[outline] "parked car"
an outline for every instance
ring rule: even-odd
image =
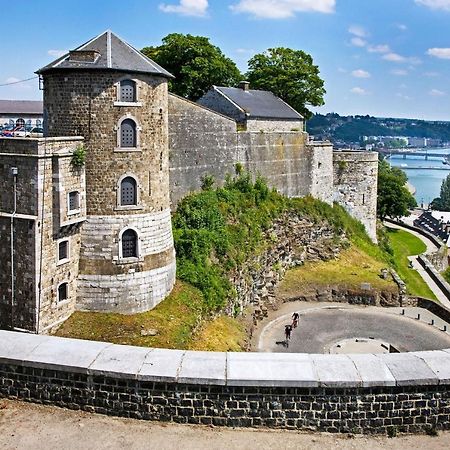
[[[39,127],[34,127],[30,130],[26,132],[26,137],[34,137],[36,138],[43,137],[43,128]]]
[[[4,137],[12,137],[14,134],[14,132],[17,127],[13,126],[5,126],[1,132],[1,136]]]

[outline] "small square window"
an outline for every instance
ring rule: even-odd
[[[69,241],[65,240],[67,241],[63,241],[58,244],[58,261],[67,260],[69,257]]]
[[[68,283],[66,282],[61,284],[58,287],[58,302],[60,302],[64,301],[68,299]]]
[[[80,209],[80,194],[78,191],[74,191],[69,193],[68,200],[68,208],[69,212],[74,211],[76,211]]]

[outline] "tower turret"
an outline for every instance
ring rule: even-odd
[[[172,75],[111,32],[106,31],[38,71],[44,81],[44,128],[47,136],[81,136],[85,138],[86,162],[86,203],[87,219],[82,229],[77,302],[80,309],[132,313],[151,309],[171,291],[175,280],[175,257],[171,224],[169,192],[168,141],[168,97],[167,82]]]

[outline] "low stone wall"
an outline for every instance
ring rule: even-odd
[[[437,429],[450,429],[450,350],[384,355],[320,355],[253,353],[216,353],[153,349],[0,331],[0,396],[117,416],[184,423],[248,427],[271,427],[357,433],[422,432]]]
[[[432,264],[431,264],[426,255],[419,255],[418,260],[419,262],[428,274],[438,286],[446,297],[450,300],[450,285],[446,281],[440,274]]]

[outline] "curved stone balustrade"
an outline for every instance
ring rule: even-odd
[[[4,331],[0,331],[0,395],[101,413],[155,420],[172,420],[177,422],[240,426],[272,426],[296,428],[305,427],[329,431],[382,433],[395,426],[401,431],[423,431],[430,427],[450,428],[450,349],[435,351],[395,354],[323,355],[267,353],[226,353],[144,348]]]

